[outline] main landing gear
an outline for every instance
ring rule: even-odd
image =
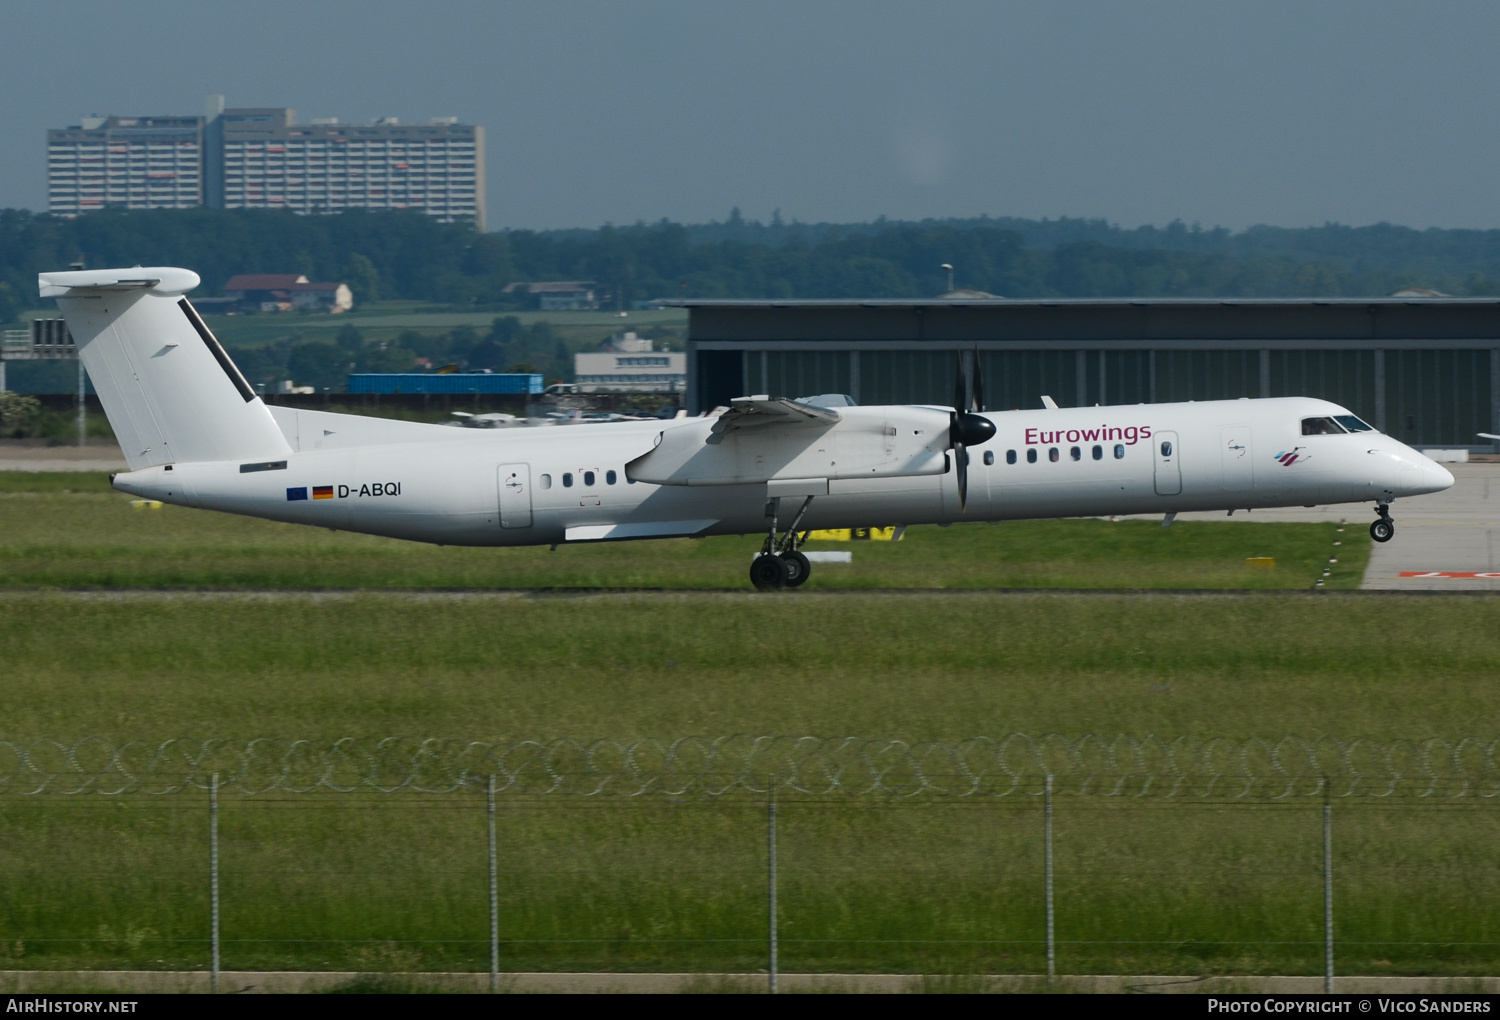
[[[751,563],[750,579],[756,588],[763,591],[797,587],[805,583],[810,574],[810,561],[798,548],[799,538],[797,530],[814,497],[806,496],[789,529],[778,537],[777,531],[780,497],[773,497],[766,503],[766,513],[769,523],[769,532],[761,552]]]
[[[1395,525],[1390,515],[1388,503],[1378,503],[1375,510],[1379,516],[1370,526],[1370,533],[1373,540],[1381,543],[1388,542],[1395,534]]]

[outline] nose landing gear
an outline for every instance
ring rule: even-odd
[[[775,496],[767,502],[766,513],[769,523],[769,532],[761,552],[751,563],[750,580],[757,589],[765,591],[799,587],[810,577],[810,561],[797,547],[799,542],[797,529],[814,497],[807,496],[788,530],[777,537],[777,526],[780,498]]]
[[[1370,526],[1370,533],[1373,540],[1380,543],[1388,542],[1394,536],[1395,526],[1390,516],[1388,503],[1377,503],[1376,511],[1379,516]]]

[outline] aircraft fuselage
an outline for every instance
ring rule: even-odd
[[[158,465],[115,476],[115,488],[141,497],[276,520],[441,544],[506,546],[673,536],[763,533],[769,497],[783,492],[788,513],[801,503],[801,489],[777,490],[765,481],[662,485],[636,479],[632,471],[676,429],[705,429],[704,418],[531,429],[479,430],[433,427],[418,441],[340,443],[340,435],[371,418],[272,409],[293,451],[284,461],[256,464],[214,461]],[[985,412],[997,429],[992,440],[969,449],[968,506],[961,510],[952,456],[934,442],[931,473],[862,476],[837,465],[846,448],[828,442],[829,462],[800,528],[812,529],[1243,509],[1350,502],[1384,502],[1447,488],[1453,479],[1447,471],[1407,445],[1375,431],[1303,435],[1304,419],[1350,414],[1338,405],[1308,397]],[[866,407],[845,412],[867,437],[886,415],[892,435],[919,415],[942,416],[944,409]]]

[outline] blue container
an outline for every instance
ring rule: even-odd
[[[528,373],[359,373],[348,376],[348,393],[356,394],[541,394],[543,390],[543,375]]]

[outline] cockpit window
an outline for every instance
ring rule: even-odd
[[[1376,431],[1372,427],[1354,415],[1340,415],[1334,416],[1336,421],[1350,432]]]
[[[1303,436],[1324,435],[1336,435],[1344,433],[1344,429],[1332,417],[1303,418],[1301,431]]]

